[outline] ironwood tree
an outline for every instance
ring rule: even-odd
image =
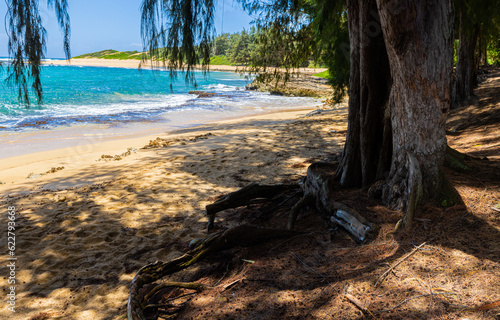
[[[18,95],[19,101],[27,106],[30,106],[29,87],[31,86],[36,96],[37,103],[41,104],[43,100],[43,93],[42,84],[40,78],[41,71],[40,67],[42,59],[45,59],[46,37],[46,31],[43,25],[39,9],[39,2],[35,0],[6,0],[7,5],[6,26],[8,37],[8,49],[9,55],[12,59],[8,67],[8,81],[15,83],[18,89]],[[63,33],[63,45],[66,58],[70,59],[70,21],[68,13],[68,0],[47,0],[47,6],[54,9],[60,27]]]
[[[444,126],[450,103],[451,94],[450,89],[453,53],[453,9],[451,0],[427,1],[387,1],[365,0],[332,1],[320,0],[311,1],[281,0],[270,4],[252,0],[239,0],[247,10],[260,13],[260,26],[286,31],[282,59],[291,62],[281,67],[296,66],[298,57],[303,57],[304,48],[314,46],[314,37],[308,37],[312,32],[300,32],[305,28],[315,27],[316,38],[323,36],[321,43],[327,43],[325,23],[333,20],[340,29],[347,13],[349,41],[349,110],[347,139],[336,176],[340,185],[367,187],[381,180],[372,190],[372,194],[381,196],[385,203],[400,210],[413,210],[419,203],[437,196],[440,203],[451,203],[452,193],[442,173],[446,142]],[[193,66],[201,60],[204,67],[209,64],[210,44],[213,34],[214,0],[197,1],[183,0],[143,0],[142,5],[142,35],[145,49],[154,55],[164,54],[172,75],[180,68],[186,67],[188,80],[192,75]],[[14,58],[11,77],[19,84],[19,96],[28,103],[27,78],[33,77],[33,88],[42,101],[39,63],[43,55],[45,34],[38,11],[38,2],[26,0],[10,0],[8,8],[10,37],[9,52]],[[47,0],[48,5],[54,5],[60,24],[64,29],[66,53],[69,57],[69,20],[66,0]],[[28,73],[25,69],[25,59],[30,61]],[[292,38],[293,31],[301,37]],[[273,32],[279,38],[280,32]],[[323,46],[323,53],[329,49]]]
[[[478,69],[481,64],[487,64],[487,48],[488,44],[493,42],[500,32],[500,0],[486,0],[482,1],[468,0],[454,0],[454,5],[456,13],[455,28],[457,36],[455,37],[458,42],[458,46],[456,54],[456,67],[452,81],[452,108],[460,106],[468,101],[473,94],[473,90],[477,82]]]

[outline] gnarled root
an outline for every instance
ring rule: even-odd
[[[363,243],[373,238],[378,231],[378,227],[366,219],[356,210],[338,202],[333,201],[334,197],[335,183],[335,173],[336,165],[325,162],[318,162],[312,164],[308,169],[306,178],[302,186],[304,193],[304,197],[292,208],[287,225],[289,229],[293,228],[298,212],[301,209],[307,205],[313,205],[316,209],[326,220],[335,225],[341,226],[353,239],[356,243]]]
[[[287,185],[267,185],[251,184],[234,192],[227,194],[213,203],[206,206],[206,210],[209,220],[207,230],[210,231],[214,226],[214,224],[216,213],[227,209],[234,208],[250,204],[254,199],[265,199],[269,200],[284,192],[296,189],[299,189],[299,185],[295,184]]]
[[[144,309],[149,307],[143,301],[144,299],[140,292],[141,288],[163,277],[177,272],[190,266],[214,252],[231,248],[237,246],[248,246],[264,242],[273,239],[290,237],[302,233],[289,230],[293,228],[298,212],[307,205],[314,207],[329,222],[340,226],[347,231],[356,242],[362,243],[370,240],[377,231],[377,227],[352,208],[332,200],[335,183],[334,178],[335,167],[328,163],[314,163],[308,169],[307,177],[302,185],[264,185],[252,184],[225,196],[206,208],[209,219],[208,229],[210,230],[213,226],[216,213],[226,209],[239,207],[262,199],[269,201],[284,193],[292,191],[296,194],[302,189],[304,197],[292,208],[287,225],[288,229],[275,229],[246,225],[242,225],[212,234],[203,239],[196,239],[191,242],[189,251],[180,257],[168,262],[157,261],[140,269],[132,281],[130,288],[127,312],[130,320],[145,320]],[[151,297],[163,286],[157,286],[152,293],[146,293],[145,297]],[[202,289],[202,285],[188,284],[191,288]],[[186,284],[176,283],[176,286],[186,287]]]
[[[139,291],[145,285],[151,283],[164,277],[184,269],[190,266],[214,252],[227,249],[238,246],[248,246],[253,245],[273,239],[290,237],[301,233],[298,232],[280,229],[264,228],[247,225],[242,225],[213,234],[198,242],[195,247],[180,257],[168,262],[156,261],[156,262],[145,266],[138,271],[132,282],[130,287],[127,311],[129,320],[145,320],[143,308],[143,298]]]

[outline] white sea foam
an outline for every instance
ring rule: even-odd
[[[197,90],[219,93],[217,95],[198,98],[197,94],[188,94],[188,90],[195,90],[192,85],[184,83],[181,75],[174,85],[174,93],[169,91],[170,78],[162,76],[153,81],[150,73],[136,73],[132,70],[114,69],[113,71],[96,69],[88,67],[74,67],[58,66],[57,68],[47,67],[47,71],[51,76],[46,82],[45,104],[40,108],[33,106],[28,110],[18,105],[15,93],[0,95],[3,100],[0,104],[0,127],[24,131],[26,127],[33,128],[32,124],[39,122],[43,124],[43,128],[50,128],[78,123],[160,120],[164,120],[175,116],[178,120],[183,111],[202,110],[206,112],[214,112],[231,116],[285,109],[312,107],[320,104],[316,99],[274,96],[267,93],[252,91],[245,91],[244,85],[249,82],[238,75],[229,73],[213,73],[213,77],[208,79],[200,76]],[[193,113],[188,111],[188,117],[193,117]]]

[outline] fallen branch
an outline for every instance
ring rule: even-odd
[[[234,192],[227,194],[213,203],[206,206],[206,210],[209,220],[207,230],[209,231],[213,228],[216,214],[217,213],[224,210],[238,207],[250,204],[254,199],[271,199],[284,192],[289,190],[298,189],[299,185],[261,185],[253,183]]]
[[[498,307],[500,307],[500,300],[495,302],[482,305],[472,309],[471,311],[483,311],[492,309]]]
[[[222,290],[223,292],[227,290],[239,282],[240,282],[241,279],[238,279],[230,283],[223,286],[223,290]]]
[[[379,283],[383,282],[390,272],[394,270],[397,266],[410,257],[414,254],[422,247],[427,243],[425,242],[416,247],[409,253],[403,257],[398,260],[398,262],[397,262],[386,271],[385,271],[375,284],[375,287],[377,287]]]
[[[152,298],[155,294],[164,289],[171,287],[175,287],[189,289],[198,291],[202,291],[205,287],[204,285],[199,283],[193,282],[175,282],[169,281],[165,283],[163,283],[155,287],[146,294],[142,300],[147,301]]]
[[[368,314],[373,316],[373,314],[365,307],[363,303],[352,295],[348,293],[345,293],[344,295],[347,300],[356,306],[359,310],[363,312],[363,314],[368,315]]]
[[[144,307],[144,309],[149,308],[159,308],[172,306],[171,305],[167,303],[170,302],[196,294],[196,292],[191,292],[193,293],[189,293],[178,296],[174,298],[171,298],[167,300],[160,304],[149,304]]]
[[[210,235],[206,238],[199,241],[194,248],[180,257],[168,262],[156,261],[155,263],[149,264],[140,269],[132,281],[129,292],[129,296],[127,310],[129,320],[146,320],[143,311],[143,298],[139,291],[146,285],[158,280],[165,276],[175,273],[192,265],[214,252],[227,249],[238,246],[248,246],[274,239],[290,237],[298,234],[300,232],[280,229],[264,228],[246,225],[242,225]]]

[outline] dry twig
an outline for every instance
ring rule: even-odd
[[[400,264],[414,254],[422,247],[427,243],[425,242],[423,242],[423,243],[416,247],[409,253],[403,257],[386,271],[377,281],[375,284],[375,287],[377,287],[379,283],[380,283],[387,277],[389,273],[393,270]]]
[[[292,252],[292,255],[300,262],[309,269],[318,275],[323,278],[325,278],[325,276],[319,273],[315,270],[300,259],[296,254]]]
[[[380,313],[387,312],[391,311],[412,300],[415,299],[422,297],[434,296],[439,295],[456,295],[456,293],[450,292],[451,293],[445,292],[440,292],[442,293],[424,294],[423,294],[408,298],[404,300],[395,306],[389,309],[375,311],[375,313]]]
[[[361,311],[366,315],[367,314],[374,316],[373,315],[365,306],[362,302],[352,295],[348,293],[345,293],[344,295],[346,299],[350,301],[353,304]]]
[[[500,212],[500,209],[495,208],[497,207],[490,206],[491,209],[495,211]]]

